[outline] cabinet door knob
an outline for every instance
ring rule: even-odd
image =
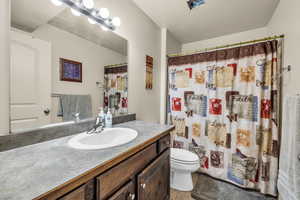
[[[140,185],[142,186],[141,187],[144,189],[146,188],[146,184],[144,183]]]
[[[135,198],[135,194],[130,193],[128,196],[128,200],[134,200]]]

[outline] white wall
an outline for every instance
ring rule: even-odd
[[[168,36],[167,29],[165,28],[161,28],[161,66],[160,79],[161,85],[160,98],[160,123],[163,124],[165,123],[166,109],[166,102],[167,88],[166,90],[167,85],[166,80],[167,82],[167,56],[166,58],[167,52],[167,46]]]
[[[10,78],[9,74],[10,68],[10,49],[9,45],[10,37],[10,0],[1,0],[0,3],[0,92],[1,96],[0,101],[0,135],[5,135],[9,134],[9,115],[10,117],[9,108],[9,101],[10,91],[9,86]]]
[[[181,51],[182,44],[165,28],[162,28],[161,31],[161,76],[160,74],[161,79],[160,83],[161,85],[160,98],[160,123],[165,125],[166,121],[166,109],[167,103],[166,105],[167,97],[167,55],[177,53]]]
[[[219,37],[206,40],[198,41],[190,43],[183,44],[182,47],[182,52],[186,52],[198,50],[201,50],[205,48],[211,48],[216,46],[220,46],[229,44],[241,42],[245,41],[258,39],[266,37],[269,35],[266,27],[263,28],[255,29],[243,32],[237,33],[232,34]]]
[[[95,115],[99,106],[103,104],[103,90],[97,87],[96,82],[104,80],[104,67],[105,65],[122,63],[127,62],[127,57],[116,52],[98,45],[75,35],[47,24],[40,27],[32,33],[37,38],[51,42],[52,46],[52,92],[60,94],[90,94],[92,98],[93,115]],[[83,63],[83,83],[78,83],[72,82],[60,81],[60,76],[59,69],[60,71],[59,58],[71,59]],[[57,102],[54,97],[52,103],[52,114],[55,114],[57,110]]]
[[[276,10],[267,27],[270,34],[274,35],[275,34],[279,35],[281,34],[285,34],[284,45],[284,56],[283,60],[284,62],[283,66],[292,65],[292,72],[284,75],[283,80],[284,80],[283,89],[283,96],[286,97],[287,95],[300,94],[300,81],[299,77],[300,71],[299,63],[300,43],[300,14],[299,10],[300,6],[300,1],[287,1],[281,0]]]
[[[180,53],[182,47],[182,43],[177,40],[169,31],[167,31],[166,46],[167,50],[167,54],[171,54]]]
[[[283,99],[290,95],[300,94],[300,81],[299,77],[300,71],[299,63],[300,41],[300,14],[299,10],[300,6],[300,1],[287,1],[281,0],[279,3],[277,8],[267,27],[270,34],[284,34],[285,36],[284,42],[283,63],[284,68],[285,66],[292,65],[292,71],[288,73],[283,76],[283,88],[282,92],[283,96]],[[285,111],[283,106],[283,113],[288,112],[286,109]],[[283,119],[281,123],[285,123],[285,119]],[[278,199],[284,199],[282,196]],[[281,147],[285,149],[285,147]]]
[[[130,0],[101,0],[101,6],[106,7],[110,10],[112,16],[119,16],[122,21],[121,27],[116,30],[116,33],[128,40],[128,50],[129,88],[129,112],[137,113],[137,119],[154,122],[159,122],[160,118],[160,94],[161,86],[160,81],[161,35],[160,28],[145,14]],[[146,55],[151,55],[154,59],[154,86],[152,90],[145,90],[146,62]]]
[[[285,36],[284,42],[283,65],[285,68],[288,64],[292,66],[292,70],[290,73],[283,75],[283,89],[282,93],[284,98],[290,95],[300,94],[300,81],[299,77],[300,71],[299,65],[300,39],[300,21],[299,23],[300,15],[299,9],[300,5],[300,1],[280,1],[275,12],[268,25],[268,30],[270,34],[284,34]],[[288,112],[283,107],[283,113]],[[282,196],[278,199],[284,199]],[[285,121],[283,118],[283,124]]]

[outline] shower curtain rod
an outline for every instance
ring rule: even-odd
[[[237,43],[230,44],[228,45],[218,46],[210,48],[207,48],[200,50],[193,51],[185,53],[173,54],[168,54],[167,57],[175,57],[191,55],[199,53],[202,53],[214,50],[222,49],[236,46],[240,46],[242,45],[254,43],[277,39],[284,38],[284,35],[275,35],[275,36],[263,38],[255,40],[248,41]]]

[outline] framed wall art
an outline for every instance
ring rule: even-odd
[[[61,81],[78,82],[82,82],[82,63],[75,61],[62,58],[60,58],[60,79]]]
[[[146,55],[146,89],[152,89],[153,87],[153,57]]]

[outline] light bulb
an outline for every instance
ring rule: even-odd
[[[82,14],[80,12],[72,8],[71,7],[71,11],[74,16],[80,16]]]
[[[101,26],[102,30],[104,31],[108,31],[109,30],[106,26],[102,25]]]
[[[107,18],[104,22],[105,24],[110,25],[110,20],[108,19]]]
[[[99,11],[99,15],[103,18],[105,19],[109,17],[110,14],[108,9],[106,8],[101,8]]]
[[[93,9],[92,13],[90,13],[94,16],[97,16],[98,10],[97,9]]]
[[[94,19],[90,18],[88,18],[88,22],[91,24],[96,24],[96,21]]]
[[[84,7],[88,9],[92,9],[94,6],[94,1],[92,0],[83,0],[82,2]]]
[[[61,6],[62,4],[63,3],[59,0],[51,0],[52,3],[56,6]]]
[[[121,21],[119,17],[114,17],[112,20],[112,24],[117,27],[119,27],[121,25]]]

